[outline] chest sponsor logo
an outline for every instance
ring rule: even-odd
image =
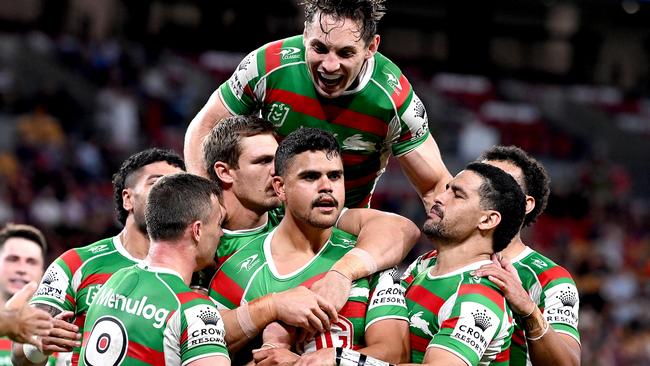
[[[475,303],[465,303],[461,305],[461,315],[457,324],[452,333],[451,337],[456,339],[474,350],[479,355],[483,354],[492,340],[493,335],[496,333],[496,328],[499,323],[499,319],[483,305]]]
[[[101,284],[97,285],[92,285],[87,287],[86,302],[86,303],[89,307],[92,303],[97,293],[98,293],[102,286]]]
[[[423,314],[423,311],[419,311],[411,316],[409,320],[410,325],[413,329],[414,328],[418,329],[431,338],[433,338],[433,335],[429,328],[429,322],[422,318]]]
[[[52,298],[61,303],[65,302],[66,291],[68,287],[69,278],[61,266],[55,263],[50,266],[43,277],[35,295],[37,297],[45,297]]]
[[[140,299],[134,299],[115,292],[114,288],[108,288],[104,286],[95,296],[96,304],[102,306],[144,318],[144,319],[153,321],[153,327],[157,329],[162,328],[170,312],[170,311],[162,307],[158,308],[155,304],[148,303],[148,297],[144,296]]]
[[[273,123],[275,127],[279,127],[283,125],[291,109],[291,107],[286,104],[278,102],[274,102],[271,106],[270,110],[266,117],[266,119]]]
[[[293,47],[283,47],[279,52],[278,54],[280,54],[282,60],[286,60],[295,59],[299,58],[301,55],[301,51],[299,48]]]
[[[384,73],[386,76],[388,85],[392,88],[394,92],[398,95],[402,92],[402,86],[399,80],[392,72],[388,72],[384,71]]]
[[[217,344],[225,347],[225,332],[223,328],[223,323],[217,310],[211,306],[207,305],[198,305],[185,310],[185,314],[188,326],[188,348],[192,348],[198,346],[206,344]]]
[[[364,151],[373,152],[377,150],[375,145],[373,142],[364,140],[362,134],[355,134],[348,137],[342,142],[342,149],[345,150],[360,151]]]
[[[253,267],[256,263],[257,265],[259,255],[258,254],[254,254],[241,261],[238,265],[239,268],[238,273],[242,271],[243,270],[250,271]]]

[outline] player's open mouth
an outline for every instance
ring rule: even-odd
[[[331,87],[338,85],[343,78],[343,75],[334,75],[326,74],[321,72],[317,72],[318,80],[323,84],[326,86]]]

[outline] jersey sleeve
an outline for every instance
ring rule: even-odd
[[[180,351],[181,365],[185,365],[191,362],[202,358],[214,356],[221,356],[229,358],[225,340],[225,332],[224,323],[216,307],[208,299],[197,299],[188,304],[184,304],[182,308],[181,323]]]
[[[396,268],[391,268],[373,276],[370,283],[370,295],[366,318],[365,331],[373,324],[378,321],[388,319],[398,319],[408,321],[408,313],[404,296],[398,277],[398,272]]]
[[[547,321],[553,328],[556,332],[567,334],[571,336],[580,342],[580,338],[578,330],[579,312],[579,295],[574,281],[569,273],[565,269],[560,266],[555,266],[541,273],[539,277],[542,287],[542,294],[538,305],[542,311]]]
[[[404,155],[412,151],[421,145],[430,134],[427,115],[424,105],[415,93],[406,78],[402,75],[400,82],[402,86],[402,93],[407,95],[401,106],[397,104],[398,112],[398,117],[394,118],[390,123],[391,137],[391,150],[393,155],[397,157]]]
[[[30,302],[33,304],[43,304],[48,305],[63,311],[74,311],[76,307],[76,289],[73,283],[73,277],[75,273],[81,265],[82,261],[76,250],[73,249],[68,251],[55,260],[47,269],[41,280],[39,286]]]
[[[252,113],[257,108],[258,102],[255,93],[255,87],[260,78],[261,74],[258,63],[258,57],[265,52],[263,47],[248,54],[240,63],[230,78],[219,87],[220,96],[224,104],[231,114],[238,115],[244,115]]]
[[[458,295],[447,316],[440,318],[440,329],[431,340],[428,347],[436,347],[444,349],[454,354],[460,358],[468,365],[478,365],[486,352],[496,355],[509,348],[512,328],[510,318],[505,306],[505,300],[502,294],[490,287],[480,283],[474,284],[464,284],[459,287]]]

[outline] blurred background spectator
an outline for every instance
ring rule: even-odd
[[[547,212],[525,234],[525,241],[571,270],[581,292],[581,327],[584,365],[650,365],[650,235],[650,179],[648,157],[650,153],[650,2],[638,0],[505,0],[495,1],[391,0],[380,26],[381,51],[400,65],[428,109],[430,125],[449,170],[454,174],[483,150],[494,144],[517,144],[547,165],[554,184]],[[0,225],[10,221],[38,225],[45,233],[51,245],[49,261],[67,249],[117,232],[109,177],[129,154],[152,145],[181,151],[186,126],[216,86],[227,78],[247,51],[273,40],[301,32],[301,10],[293,0],[230,2],[202,0],[27,0],[0,2]],[[393,160],[380,182],[372,203],[373,207],[400,213],[421,224],[425,217],[419,200]],[[406,264],[431,246],[424,239],[406,259]]]

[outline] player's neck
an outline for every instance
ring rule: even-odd
[[[189,286],[193,272],[196,266],[195,253],[193,247],[185,244],[180,240],[178,241],[162,241],[152,243],[149,253],[143,263],[155,267],[170,269],[180,274],[184,282]]]
[[[231,193],[224,192],[224,205],[228,214],[227,219],[223,227],[228,230],[244,230],[253,229],[265,225],[268,219],[268,213],[266,212],[260,213],[255,210],[246,207]]]
[[[140,259],[145,258],[149,249],[149,240],[148,235],[144,233],[138,228],[132,215],[129,215],[125,225],[119,236],[121,242],[126,251],[135,258]]]
[[[296,221],[288,212],[275,232],[271,242],[271,247],[272,259],[280,274],[286,274],[294,271],[301,267],[314,257],[325,244],[331,235],[332,229],[323,229],[315,227]]]
[[[510,261],[520,255],[527,247],[523,242],[521,238],[520,231],[511,241],[505,249],[501,252],[502,258],[510,260]]]
[[[471,237],[464,242],[459,244],[441,243],[436,250],[438,250],[436,263],[430,273],[435,276],[443,275],[454,271],[476,262],[483,260],[490,260],[491,252],[491,242],[485,242],[484,238]]]

